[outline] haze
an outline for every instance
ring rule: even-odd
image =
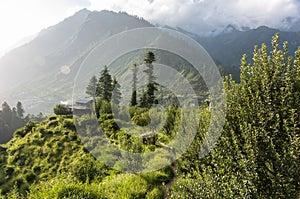
[[[27,37],[37,34],[41,29],[46,28],[57,23],[80,9],[85,8],[92,10],[102,10],[104,9],[116,11],[124,11],[130,14],[142,17],[154,24],[176,26],[181,27],[190,31],[200,33],[211,32],[218,28],[223,27],[229,24],[233,24],[237,26],[255,28],[259,26],[264,25],[275,28],[284,28],[284,26],[289,26],[289,22],[293,22],[298,20],[300,15],[300,3],[296,0],[229,0],[225,1],[221,0],[123,0],[45,0],[28,0],[24,1],[10,0],[2,0],[0,3],[0,17],[1,31],[0,44],[0,55],[9,50],[27,41],[33,37]]]

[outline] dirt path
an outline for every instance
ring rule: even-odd
[[[176,172],[177,169],[176,154],[173,148],[168,146],[163,143],[159,141],[158,140],[158,144],[161,146],[170,153],[172,160],[171,159],[172,163],[173,164],[171,164],[174,175],[172,179],[165,185],[164,196],[165,199],[169,199],[169,190],[171,186],[172,186],[175,181],[177,177]]]

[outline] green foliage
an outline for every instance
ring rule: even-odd
[[[132,70],[133,74],[132,83],[132,93],[130,105],[132,106],[136,106],[138,104],[137,101],[137,79],[138,81],[137,77],[138,67],[137,69],[137,65],[136,62],[133,66]]]
[[[17,131],[15,137],[7,144],[5,149],[3,149],[3,158],[5,158],[4,173],[5,171],[5,181],[0,181],[0,185],[3,193],[7,193],[11,189],[14,184],[17,184],[19,191],[24,194],[26,190],[28,190],[29,185],[44,178],[51,178],[62,172],[70,172],[79,182],[88,182],[100,180],[106,176],[106,172],[108,169],[94,159],[85,149],[78,138],[77,134],[74,131],[74,125],[72,119],[68,118],[68,116],[51,116],[41,123],[28,122],[25,127]]]
[[[137,101],[137,92],[138,91],[134,90],[132,92],[131,100],[131,104],[130,102],[131,106],[136,106],[138,104]]]
[[[255,47],[253,55],[253,64],[248,64],[245,55],[242,60],[240,84],[235,83],[230,77],[225,79],[225,85],[227,97],[227,110],[226,121],[223,132],[216,146],[207,157],[201,159],[200,153],[204,146],[210,146],[203,142],[208,127],[209,109],[201,111],[200,125],[199,132],[190,150],[182,158],[180,168],[182,175],[172,189],[172,198],[183,198],[187,195],[188,197],[203,198],[296,198],[299,191],[300,150],[299,135],[299,125],[300,117],[298,113],[300,109],[299,92],[297,85],[299,81],[300,56],[300,48],[295,54],[294,58],[287,56],[287,42],[283,44],[282,50],[279,49],[279,36],[275,35],[272,40],[272,48],[270,56],[264,43],[261,48]]]
[[[81,157],[79,157],[72,162],[70,166],[70,173],[77,179],[81,182],[83,183],[87,182],[91,182],[95,180],[100,181],[106,176],[106,167],[101,163],[97,161],[92,157],[89,155],[85,154]]]
[[[23,115],[25,111],[24,110],[20,101],[19,103],[18,101],[16,109],[14,106],[11,110],[11,108],[5,101],[2,105],[2,110],[0,110],[0,143],[3,143],[1,144],[8,142],[13,136],[14,131],[23,126],[28,120],[28,118],[24,118]]]
[[[146,91],[142,94],[140,101],[140,106],[145,108],[149,108],[154,104],[155,100],[155,96],[154,94],[157,89],[156,86],[155,81],[154,83],[155,78],[153,74],[153,67],[152,62],[156,61],[155,60],[155,56],[153,52],[149,51],[146,56],[145,61],[147,69],[143,71],[146,73],[148,80],[146,87]]]
[[[154,54],[149,52],[144,60],[147,64],[148,86],[141,103],[145,103],[145,107],[118,107],[124,111],[128,108],[130,117],[128,123],[132,121],[136,124],[150,131],[159,131],[154,136],[146,139],[139,136],[142,128],[133,129],[119,128],[110,108],[116,105],[110,101],[110,90],[118,85],[116,80],[105,86],[105,79],[111,79],[106,66],[98,82],[102,89],[101,96],[95,102],[97,120],[91,115],[86,115],[76,118],[77,124],[85,134],[78,138],[73,120],[69,116],[51,115],[42,122],[29,122],[22,128],[16,131],[12,140],[0,148],[0,188],[7,197],[16,198],[34,198],[164,198],[170,187],[169,198],[296,198],[299,193],[300,166],[300,123],[300,47],[293,58],[288,56],[287,43],[284,43],[282,49],[279,48],[279,36],[275,35],[272,41],[272,49],[270,55],[264,43],[261,48],[255,47],[253,55],[253,63],[248,63],[245,55],[242,60],[240,84],[236,83],[229,77],[225,78],[224,84],[227,94],[227,114],[223,132],[216,146],[209,142],[212,135],[207,134],[212,116],[208,104],[204,104],[199,111],[200,119],[197,134],[189,150],[176,162],[171,164],[172,156],[169,152],[164,150],[154,157],[144,152],[154,151],[163,146],[161,142],[168,144],[178,132],[180,127],[193,128],[181,124],[182,109],[175,105],[168,106],[164,114],[155,108],[149,109],[155,100],[151,98],[155,86],[150,88],[153,78],[153,69],[152,62],[156,60]],[[82,145],[81,141],[97,152],[97,158],[110,161],[111,165],[121,169],[129,168],[137,172],[144,168],[154,168],[158,166],[170,165],[154,172],[139,174],[129,174],[109,169],[91,155]],[[149,161],[141,162],[139,154],[124,155],[114,148],[103,147],[98,125],[94,127],[92,122],[98,122],[109,141],[119,148],[130,152],[143,153]],[[2,120],[20,116],[16,108],[11,109],[7,104],[3,104],[1,114]],[[186,71],[185,77],[196,83],[200,79],[194,76],[192,71]],[[116,163],[116,155],[125,157],[126,161]],[[204,158],[201,153],[208,154]],[[136,91],[135,85],[132,92]],[[159,121],[165,121],[162,125]],[[149,127],[150,123],[155,125]]]
[[[80,183],[77,182],[75,177],[71,175],[63,174],[46,181],[42,181],[37,184],[32,185],[27,196],[27,198],[32,199],[37,199],[41,198],[50,199],[72,198],[91,199],[99,199],[103,198],[99,191],[98,192],[98,187],[96,184]]]
[[[98,81],[96,92],[96,96],[101,98],[109,102],[111,100],[113,88],[112,82],[112,78],[106,65],[103,71],[102,71]]]
[[[92,76],[92,78],[91,78],[89,83],[86,89],[86,94],[94,98],[96,97],[97,84],[98,80],[97,80],[96,76]]]
[[[24,116],[25,110],[24,110],[21,102],[19,102],[21,101],[17,102],[16,108],[17,116],[21,118]]]
[[[149,114],[149,112],[147,111],[143,112],[142,112],[138,114],[136,112],[132,118],[132,121],[139,126],[145,126],[149,125],[149,124],[151,121]]]
[[[162,189],[161,187],[157,187],[155,188],[148,193],[147,192],[146,199],[162,199],[164,198],[164,194]]]
[[[155,60],[156,62],[155,56],[153,52],[149,51],[149,53],[148,51],[145,60],[144,58],[145,63],[149,63],[150,64],[154,62]]]
[[[179,121],[180,124],[181,120],[180,110],[177,106],[171,105],[170,107],[169,105],[166,115],[167,115],[166,120],[163,127],[163,130],[166,135],[172,136],[176,135],[176,133],[178,129],[175,127],[177,127],[176,123]]]
[[[121,94],[120,89],[121,87],[119,83],[118,82],[114,76],[112,83],[113,92],[112,95],[112,103],[116,105],[119,105],[121,98]]]
[[[129,174],[121,174],[111,179],[107,179],[100,183],[100,191],[106,199],[107,198],[113,199],[122,198],[129,198],[127,199],[136,198],[145,198],[146,195],[149,188],[146,180],[137,175]]]
[[[71,115],[72,113],[70,109],[64,105],[62,104],[57,104],[54,108],[53,110],[54,114],[59,115]]]
[[[234,100],[240,101],[240,108],[239,113],[241,117],[238,131],[243,132],[242,136],[237,137],[242,144],[244,140],[247,142],[252,142],[252,145],[244,144],[244,150],[248,155],[256,166],[253,166],[251,171],[257,175],[253,181],[259,197],[271,198],[276,197],[296,197],[296,190],[299,189],[299,184],[300,174],[299,172],[300,168],[299,127],[300,115],[296,113],[300,112],[299,90],[296,89],[295,84],[299,79],[299,75],[298,71],[300,66],[297,62],[300,49],[295,53],[295,59],[288,57],[288,50],[287,42],[284,42],[282,50],[279,49],[279,37],[277,33],[272,39],[272,46],[271,55],[268,55],[267,47],[263,44],[261,48],[255,47],[253,58],[253,65],[246,63],[246,56],[242,58],[241,79],[241,83],[236,89],[232,89],[241,96]]]
[[[6,198],[11,199],[23,199],[24,197],[19,193],[17,185],[15,184],[11,190],[6,194]]]

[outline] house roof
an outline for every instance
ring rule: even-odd
[[[76,99],[75,103],[82,104],[86,104],[91,102],[93,100],[89,99],[86,99],[82,98],[80,99]]]

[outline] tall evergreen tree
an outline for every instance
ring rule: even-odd
[[[136,106],[137,104],[137,73],[138,71],[137,64],[134,64],[132,70],[133,74],[132,85],[132,91],[131,102],[131,106]]]
[[[155,56],[153,52],[149,51],[146,55],[146,56],[144,60],[144,61],[146,65],[147,69],[143,71],[147,74],[148,78],[148,82],[147,83],[149,84],[154,82],[155,78],[153,74],[153,64],[152,64],[155,60],[156,62]]]
[[[150,108],[155,101],[155,98],[154,93],[157,89],[156,90],[156,85],[154,81],[155,79],[153,72],[153,62],[156,61],[155,56],[153,52],[149,51],[147,54],[145,59],[144,59],[147,69],[143,71],[147,74],[147,81],[146,92],[144,93],[143,94],[141,98],[141,107],[146,107]]]
[[[90,79],[90,81],[86,89],[86,94],[92,97],[93,97],[94,101],[95,101],[96,94],[97,88],[97,81],[98,81],[95,75]]]
[[[121,87],[116,78],[114,76],[112,84],[113,90],[112,100],[113,104],[119,105],[121,97],[120,87],[121,89]]]
[[[99,79],[98,82],[96,91],[96,95],[107,101],[110,101],[111,99],[113,87],[112,84],[112,78],[106,65],[103,71],[102,71]]]
[[[25,117],[24,116],[25,110],[24,111],[23,106],[21,102],[19,102],[21,101],[17,102],[16,108],[17,116],[21,118]]]
[[[2,117],[5,122],[10,126],[12,114],[12,111],[10,107],[7,103],[8,102],[4,102],[2,105]]]

